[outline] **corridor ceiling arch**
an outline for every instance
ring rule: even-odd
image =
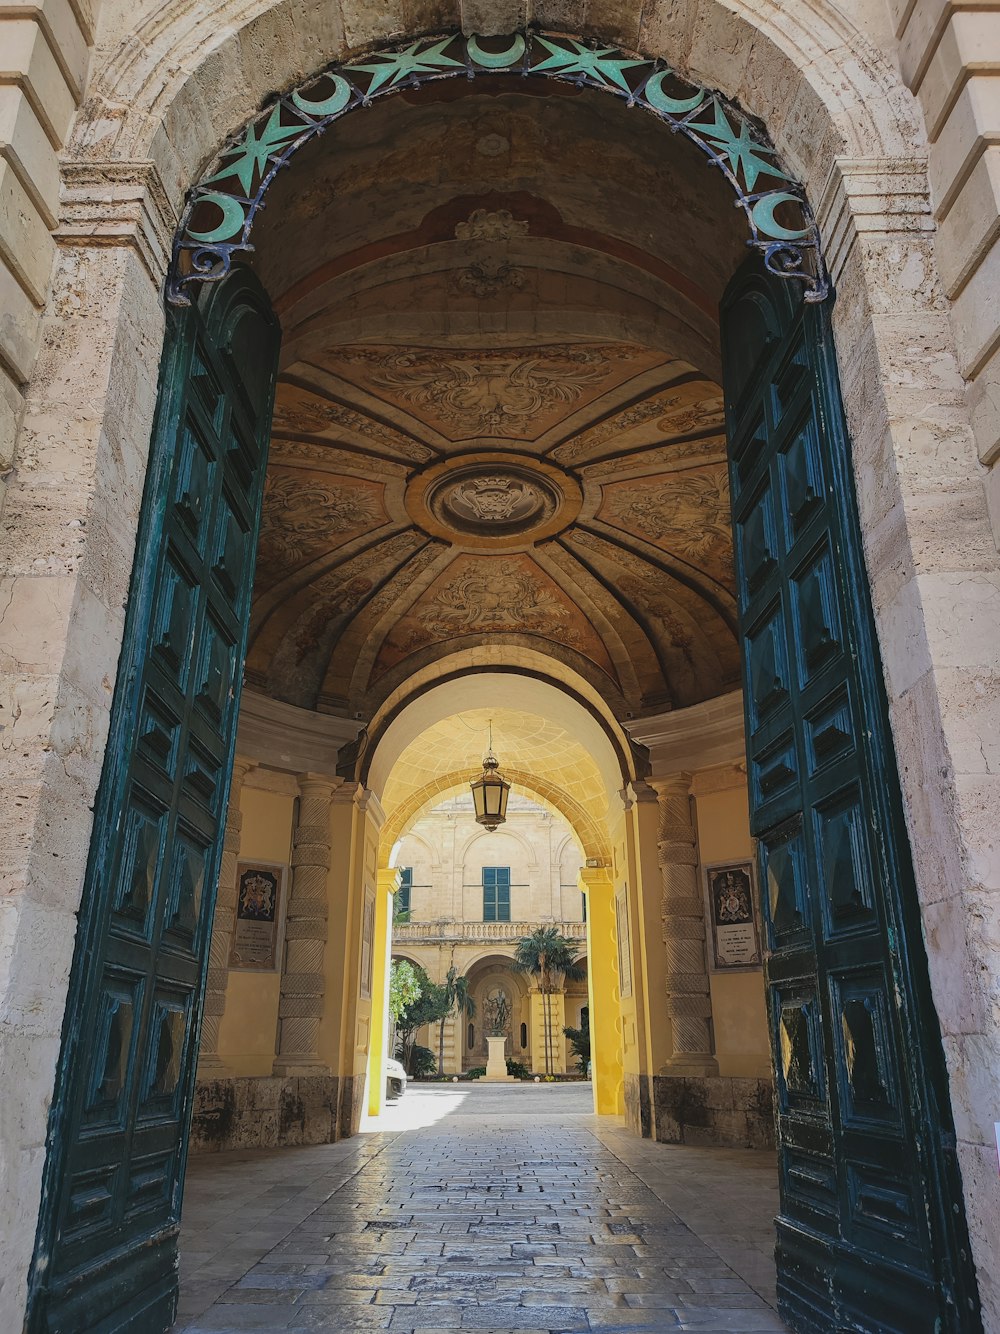
[[[777,151],[756,122],[722,94],[689,83],[668,65],[597,43],[556,34],[518,32],[492,39],[454,33],[376,50],[364,58],[337,65],[273,100],[224,148],[213,168],[190,191],[174,244],[166,296],[175,305],[189,304],[191,286],[220,280],[230,272],[234,256],[252,250],[250,239],[255,218],[273,181],[300,150],[348,112],[405,89],[415,89],[424,83],[462,76],[468,79],[506,75],[523,79],[546,77],[605,92],[648,111],[696,146],[725,177],[746,217],[752,246],[759,251],[770,273],[803,283],[806,302],[823,301],[829,291],[818,228],[802,187],[778,161]]]
[[[485,753],[488,718],[494,719],[494,747],[504,768],[519,768],[547,776],[538,760],[558,747],[586,772],[583,783],[595,804],[595,814],[602,816],[631,775],[623,771],[622,757],[600,722],[572,697],[548,682],[508,673],[482,672],[431,688],[402,709],[382,731],[365,766],[364,783],[390,811],[397,802],[393,788],[403,789],[399,766],[412,757],[414,776],[405,786],[409,791],[429,780],[436,770],[446,774],[457,768],[456,761],[467,765],[471,779]],[[440,742],[442,761],[438,766],[426,750],[429,736]],[[458,722],[445,735],[444,725],[458,717]],[[567,782],[565,789],[573,795],[574,784]],[[464,743],[464,753],[458,751],[459,737]],[[417,742],[424,746],[417,756]],[[458,715],[468,715],[468,724]]]
[[[600,821],[596,819],[561,787],[539,776],[504,766],[504,775],[511,781],[513,793],[526,796],[567,822],[586,859],[603,864],[610,859],[610,849],[606,833]],[[470,772],[463,770],[435,778],[411,794],[389,813],[381,837],[381,863],[392,865],[392,851],[403,836],[411,833],[416,821],[442,802],[459,795],[468,795]]]

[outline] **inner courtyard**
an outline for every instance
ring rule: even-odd
[[[732,89],[724,51],[750,53],[755,29],[722,14],[709,70],[561,24],[406,22],[354,44],[314,33],[316,51],[229,85],[179,72],[177,102],[130,103],[124,53],[81,114],[80,162],[96,161],[127,124],[162,182],[138,230],[64,242],[81,267],[64,275],[46,346],[58,401],[24,413],[51,442],[75,402],[97,441],[76,482],[29,450],[7,506],[15,538],[65,512],[61,550],[81,583],[63,629],[12,599],[4,615],[29,661],[58,660],[44,703],[18,688],[14,783],[13,892],[4,903],[0,1327],[30,1334],[204,1334],[234,1329],[755,1330],[810,1334],[996,1334],[993,1038],[989,799],[951,760],[988,728],[988,669],[963,657],[990,638],[961,561],[992,587],[996,554],[981,480],[952,477],[958,374],[924,232],[888,223],[916,193],[897,170],[844,185],[870,145],[905,133],[904,99],[863,97],[804,84],[794,60]],[[402,965],[449,1006],[401,1035],[393,981]],[[423,1077],[393,1097],[388,1062],[399,1056]],[[524,950],[544,938],[566,947],[553,970]],[[919,585],[936,558],[947,564],[943,584]],[[81,167],[78,221],[92,189]],[[115,207],[136,204],[123,175]],[[308,4],[290,28],[312,33]]]

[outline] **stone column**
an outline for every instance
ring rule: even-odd
[[[324,969],[327,938],[328,882],[331,861],[330,806],[337,781],[314,774],[299,778],[300,801],[297,822],[293,833],[291,885],[286,916],[284,955],[280,992],[277,1054],[273,1068],[275,1075],[328,1074],[329,1070],[318,1055],[319,1026],[323,1015],[325,986]]]
[[[696,835],[691,816],[690,792],[691,774],[679,773],[668,778],[648,780],[657,793],[659,810],[658,851],[662,885],[662,914],[666,959],[666,1004],[672,1027],[673,1052],[663,1073],[685,1076],[707,1076],[719,1073],[713,1050],[709,1023],[712,1012],[705,948],[704,900],[699,882]]]
[[[219,1033],[225,1009],[228,980],[230,947],[234,929],[238,887],[237,875],[242,825],[240,801],[243,782],[253,766],[250,762],[237,758],[233,765],[223,841],[223,849],[210,947],[208,975],[204,1003],[198,1066],[198,1078],[211,1078],[226,1072],[218,1053]]]

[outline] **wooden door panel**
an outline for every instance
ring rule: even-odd
[[[257,281],[244,271],[204,293],[199,307],[171,315],[108,749],[98,801],[49,1140],[41,1220],[30,1294],[29,1330],[151,1331],[169,1327],[176,1301],[176,1237],[223,817],[231,766],[278,344],[278,327]]]
[[[929,987],[858,530],[847,442],[825,307],[804,307],[791,286],[749,267],[731,286],[723,306],[723,336],[737,578],[742,623],[751,829],[758,843],[767,956],[766,977],[777,1094],[781,1211],[778,1221],[779,1298],[789,1324],[804,1331],[936,1334],[980,1329],[950,1122],[944,1066]],[[754,354],[746,332],[768,330]]]

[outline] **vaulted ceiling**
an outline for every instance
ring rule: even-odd
[[[725,443],[713,329],[717,299],[740,254],[729,205],[716,218],[715,179],[698,158],[681,158],[666,132],[607,99],[568,90],[551,97],[515,94],[399,100],[356,117],[361,128],[318,151],[312,171],[296,166],[308,188],[275,185],[256,261],[283,317],[285,350],[276,403],[247,672],[250,684],[296,705],[368,716],[411,674],[451,653],[488,643],[539,649],[590,682],[622,717],[692,703],[734,688],[738,666]],[[674,223],[664,215],[668,195],[686,197],[687,205]]]

